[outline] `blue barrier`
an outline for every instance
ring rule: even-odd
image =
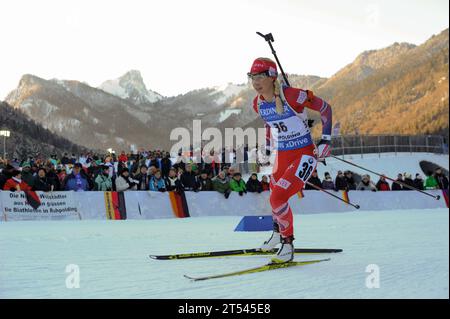
[[[244,216],[236,227],[234,231],[269,231],[273,229],[273,221],[272,216],[266,216],[268,215],[264,216]]]

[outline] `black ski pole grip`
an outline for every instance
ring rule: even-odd
[[[269,33],[265,35],[260,32],[255,32],[262,37],[268,42],[271,43],[269,42],[274,42],[274,39],[272,34],[270,33]]]

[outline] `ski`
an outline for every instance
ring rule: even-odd
[[[266,252],[262,251],[258,248],[254,249],[247,249],[229,250],[221,251],[199,252],[181,254],[163,255],[150,255],[149,257],[156,260],[171,260],[180,259],[203,258],[219,257],[234,256],[241,256],[264,255],[271,255],[277,253],[278,249],[274,249]],[[294,250],[296,254],[310,254],[333,253],[337,253],[342,252],[342,249],[327,249],[305,248],[298,248]]]
[[[261,272],[290,267],[307,265],[321,262],[330,260],[330,258],[326,259],[313,260],[303,261],[294,261],[286,263],[276,263],[266,264],[262,266],[251,268],[233,272],[207,276],[201,277],[192,277],[185,274],[184,277],[193,281],[199,281],[220,278],[235,276],[241,275]]]

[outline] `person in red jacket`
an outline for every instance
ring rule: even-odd
[[[384,176],[381,176],[379,180],[376,185],[377,190],[380,191],[391,191],[390,186],[388,182],[386,182],[386,180]]]
[[[21,179],[21,172],[17,170],[12,171],[12,177],[6,181],[5,185],[4,186],[2,190],[15,192],[16,191],[31,191],[32,189],[28,184]]]
[[[261,180],[263,191],[270,191],[270,182],[269,184],[267,176],[264,175],[262,178],[262,182]]]
[[[28,204],[36,210],[41,204],[40,199],[36,192],[32,191],[32,187],[22,180],[21,172],[15,169],[12,173],[12,178],[8,179],[3,188],[3,190],[12,192],[19,191],[17,192],[24,191]]]
[[[289,198],[301,190],[316,168],[317,163],[322,160],[330,154],[332,122],[332,113],[330,105],[310,91],[281,85],[279,81],[276,63],[269,58],[257,58],[253,63],[248,75],[257,94],[253,101],[253,109],[266,123],[266,155],[269,155],[271,149],[277,149],[277,154],[270,183],[271,188],[270,201],[274,223],[274,230],[271,237],[260,248],[265,251],[275,248],[279,243],[283,244],[272,261],[274,263],[282,263],[292,261],[294,256],[293,239],[294,241],[293,214],[288,202]],[[316,147],[313,142],[306,112],[307,108],[320,113],[322,124],[322,138]]]
[[[118,159],[120,161],[118,162],[126,163],[128,160],[128,158],[126,154],[125,155],[125,151],[122,151]]]

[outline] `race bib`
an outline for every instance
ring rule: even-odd
[[[314,170],[317,164],[317,162],[316,158],[308,155],[303,155],[299,164],[296,171],[296,177],[297,177],[305,183],[309,178]]]

